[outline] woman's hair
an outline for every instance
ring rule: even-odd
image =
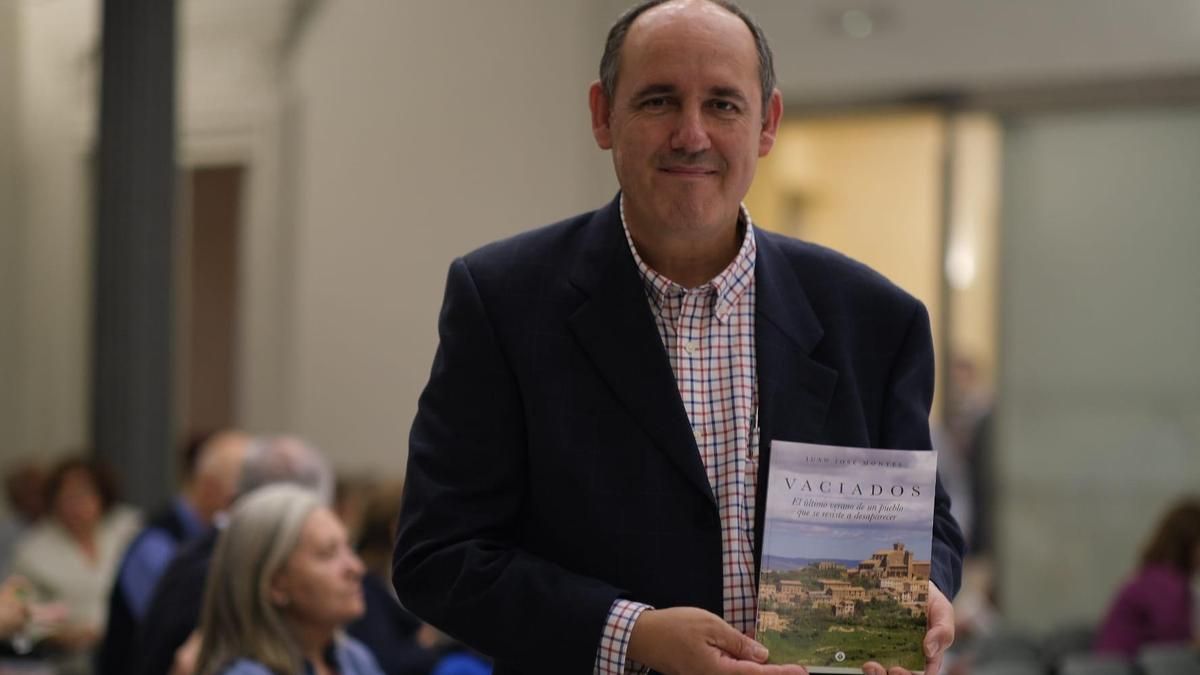
[[[271,602],[270,591],[272,580],[298,545],[303,526],[310,514],[325,504],[312,490],[293,484],[273,484],[259,488],[239,499],[232,511],[230,521],[220,536],[211,562],[200,626],[203,641],[196,668],[199,675],[215,675],[241,657],[256,661],[277,675],[288,675],[304,672],[304,664],[298,647],[277,607]]]
[[[55,501],[68,475],[77,471],[83,472],[93,484],[100,499],[102,513],[107,513],[119,498],[116,480],[109,468],[102,461],[77,455],[62,460],[53,467],[45,484],[45,507],[52,512],[55,507]]]
[[[1194,573],[1196,565],[1196,551],[1200,543],[1200,499],[1190,498],[1177,503],[1163,518],[1158,525],[1142,555],[1142,564],[1165,564],[1173,566],[1186,574]]]

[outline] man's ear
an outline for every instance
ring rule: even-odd
[[[763,157],[767,155],[773,147],[776,139],[779,125],[781,120],[783,109],[782,95],[778,89],[774,89],[768,102],[763,121],[759,147],[758,156]]]
[[[610,125],[611,111],[611,101],[604,91],[601,83],[597,80],[590,85],[589,92],[589,103],[591,114],[593,136],[601,149],[608,150],[612,148],[612,137]]]

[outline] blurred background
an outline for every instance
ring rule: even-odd
[[[195,432],[226,427],[301,434],[323,449],[345,476],[402,477],[408,428],[436,346],[436,320],[446,268],[454,257],[486,242],[602,205],[616,190],[609,157],[592,143],[586,102],[607,27],[628,3],[618,0],[188,0],[106,4],[97,0],[0,0],[0,466],[91,449],[114,464],[133,504],[150,509],[174,491],[175,447]],[[960,619],[1044,634],[1066,625],[1095,625],[1167,505],[1198,489],[1200,448],[1200,1],[1196,0],[744,0],[771,39],[786,107],[778,145],[761,165],[747,202],[757,225],[832,246],[875,267],[927,303],[934,323],[940,380],[934,415],[943,470],[975,549]]]

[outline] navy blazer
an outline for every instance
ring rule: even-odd
[[[440,345],[411,432],[405,495],[400,516],[393,580],[400,599],[416,615],[495,659],[497,673],[589,673],[611,604],[619,596],[659,607],[694,606],[722,614],[722,558],[719,514],[669,362],[626,240],[616,200],[596,211],[486,246],[452,263],[439,322]],[[929,321],[923,305],[878,274],[830,250],[756,229],[756,346],[762,446],[759,485],[764,486],[771,439],[834,445],[930,449],[928,422],[934,379]],[[951,598],[959,586],[963,540],[940,482],[936,493],[932,579]],[[764,489],[757,493],[756,551],[761,551]]]

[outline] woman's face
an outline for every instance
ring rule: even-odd
[[[350,546],[345,528],[335,515],[327,508],[321,508],[312,512],[304,523],[298,544],[274,579],[271,588],[271,600],[285,615],[295,620],[324,627],[336,628],[362,615],[365,610],[362,589],[363,564]]]
[[[102,515],[102,501],[97,487],[90,474],[85,469],[73,469],[64,475],[57,493],[54,498],[54,510],[56,515],[66,528],[72,531],[85,531],[95,527]]]

